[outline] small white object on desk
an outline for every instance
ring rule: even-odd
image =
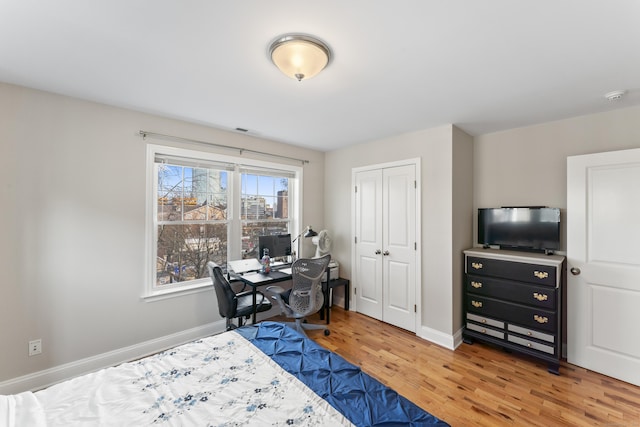
[[[260,270],[262,266],[259,261],[255,258],[250,258],[246,259],[228,261],[228,266],[230,270],[238,274],[242,274],[251,271],[256,271]]]

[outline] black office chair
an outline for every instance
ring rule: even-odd
[[[219,314],[226,319],[226,329],[229,330],[236,328],[232,323],[232,319],[238,318],[238,327],[243,326],[243,318],[249,318],[253,312],[253,299],[251,290],[237,293],[234,292],[219,265],[209,260],[207,267],[214,286],[218,302]],[[264,294],[257,292],[256,299],[256,312],[262,312],[267,311],[272,308],[272,304]]]
[[[296,322],[287,322],[293,325],[295,329],[305,335],[304,329],[323,329],[325,335],[329,335],[330,331],[325,325],[304,323],[304,318],[320,310],[324,304],[324,295],[321,280],[325,273],[332,255],[328,254],[320,258],[302,259],[296,260],[292,265],[292,280],[293,284],[290,292],[285,290],[279,286],[270,286],[265,289],[273,294],[272,298],[277,301],[280,306],[282,314],[290,318],[294,318]]]

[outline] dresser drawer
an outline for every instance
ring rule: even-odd
[[[547,286],[525,284],[521,282],[516,282],[493,278],[473,275],[466,275],[466,292],[480,295],[484,295],[501,299],[547,309],[552,310],[556,308],[556,289],[551,289]]]
[[[507,302],[477,295],[468,294],[466,302],[466,310],[471,313],[483,316],[501,319],[509,323],[513,323],[521,326],[554,333],[557,331],[557,312],[530,307],[519,304]]]
[[[468,322],[466,326],[467,329],[486,335],[488,335],[500,339],[504,339],[505,335],[504,332],[499,331],[480,325]]]
[[[507,338],[507,341],[529,348],[547,353],[553,355],[555,354],[555,347],[543,344],[530,340],[525,339],[520,337],[509,334]]]
[[[466,318],[467,316],[467,320],[469,320],[486,325],[492,326],[498,328],[503,329],[505,328],[505,324],[504,322],[489,318],[477,315],[471,313],[467,313]]]
[[[543,333],[532,329],[525,328],[515,325],[509,324],[507,327],[508,331],[523,335],[529,337],[548,342],[555,344],[556,340],[555,335]]]
[[[557,283],[557,271],[556,267],[539,264],[534,264],[477,257],[468,256],[466,259],[466,273],[472,275],[476,275],[489,276],[515,280],[523,282],[555,287]]]

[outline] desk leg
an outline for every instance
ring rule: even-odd
[[[252,286],[252,324],[256,324],[256,318],[257,310],[256,312],[257,298],[257,288],[256,286]]]
[[[344,305],[345,311],[349,311],[350,297],[350,281],[347,281],[345,285],[345,293],[344,297],[345,299],[345,303]]]
[[[324,309],[325,307],[326,324],[330,324],[330,308],[331,302],[330,298],[331,294],[331,289],[329,285],[329,282],[327,282],[327,291],[324,296],[325,298],[325,302]]]
[[[325,312],[324,314],[326,317],[326,324],[330,324],[330,308],[329,306],[331,301],[330,300],[331,291],[330,282],[330,268],[326,268],[326,283],[324,284],[326,287],[326,291],[324,294],[324,304],[323,308]]]
[[[326,317],[326,323],[329,324],[329,297],[331,290],[329,286],[328,282],[322,282],[321,285],[322,285],[323,299],[323,304],[319,312],[320,316],[320,320],[325,320]]]

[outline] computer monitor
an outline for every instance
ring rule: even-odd
[[[259,245],[258,258],[262,258],[265,248],[269,249],[269,256],[272,258],[277,258],[291,255],[291,234],[282,234],[280,235],[259,236]]]

